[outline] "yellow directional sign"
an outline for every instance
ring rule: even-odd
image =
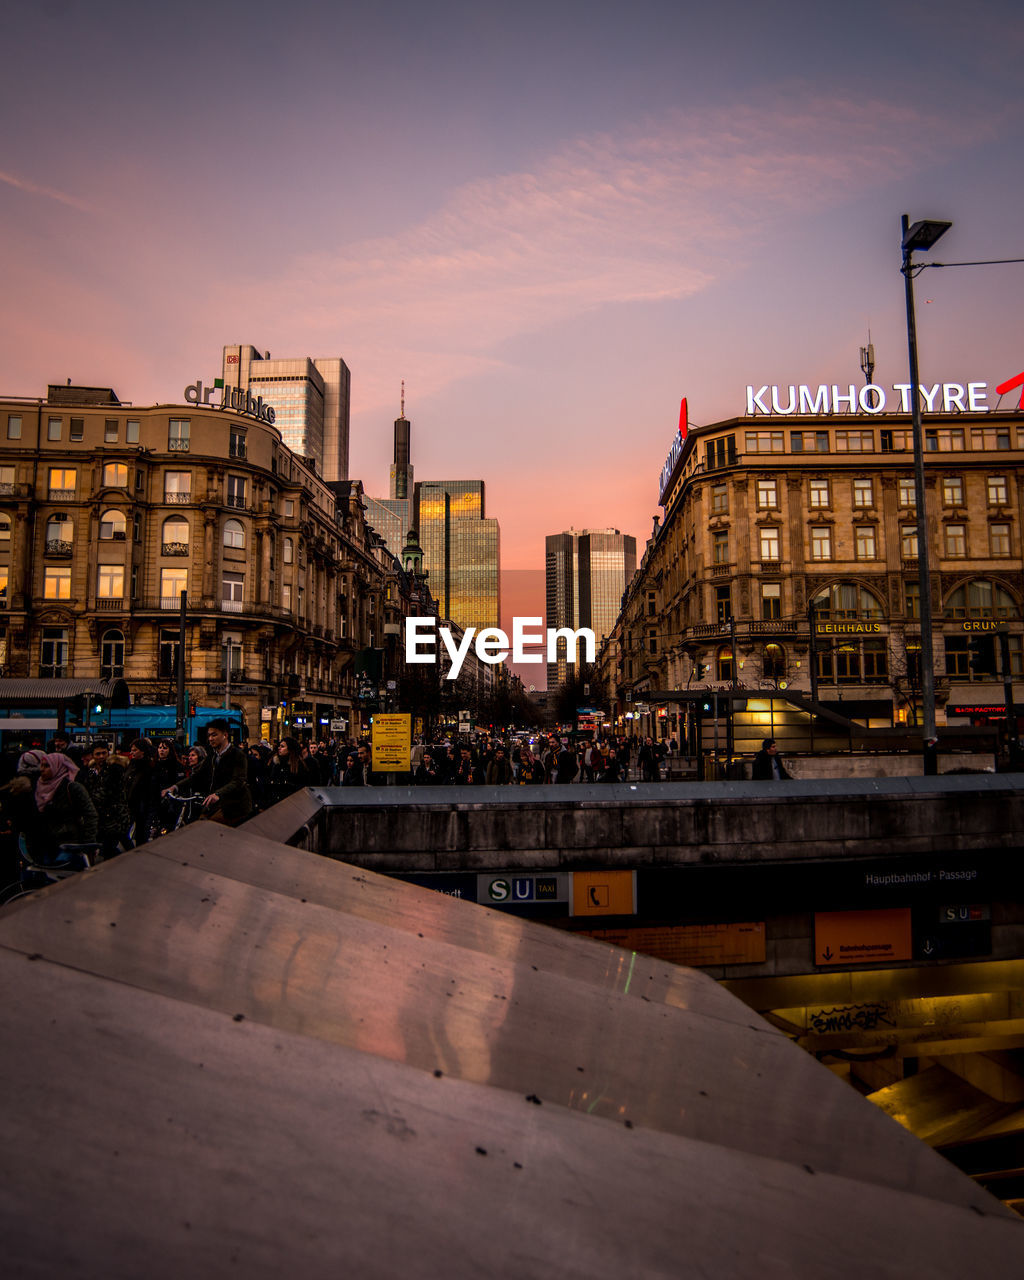
[[[411,716],[407,714],[378,714],[373,717],[371,730],[372,772],[409,772],[411,767]]]
[[[815,965],[849,966],[870,963],[908,960],[912,958],[911,912],[909,908],[817,913],[814,918]]]

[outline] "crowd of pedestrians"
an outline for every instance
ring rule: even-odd
[[[227,720],[215,719],[208,724],[206,745],[184,746],[171,739],[137,738],[120,751],[101,738],[84,747],[58,734],[46,746],[0,757],[0,845],[5,863],[15,864],[20,851],[36,862],[53,863],[68,845],[92,845],[91,861],[110,859],[188,821],[203,819],[234,826],[297,791],[311,786],[448,785],[534,785],[659,780],[674,744],[622,737],[578,742],[554,734],[529,737],[482,734],[416,740],[408,774],[374,773],[369,742],[348,739],[302,742],[288,735],[273,745],[263,741],[233,745]]]

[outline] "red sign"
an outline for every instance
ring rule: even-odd
[[[1000,396],[1018,387],[1021,387],[1021,397],[1018,407],[1024,410],[1024,371],[1015,377],[1000,384],[996,387],[996,392]]]

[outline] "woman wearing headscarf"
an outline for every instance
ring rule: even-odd
[[[53,863],[64,844],[95,843],[98,829],[98,815],[88,791],[75,780],[79,770],[72,760],[60,753],[48,753],[42,760],[35,789],[35,803],[39,819],[30,841],[30,852],[36,861]]]

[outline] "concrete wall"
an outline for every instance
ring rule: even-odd
[[[387,872],[671,865],[728,862],[758,862],[1018,847],[1024,823],[1024,774],[932,778],[797,780],[787,783],[672,783],[522,788],[322,789],[311,794],[324,806],[298,805],[287,815],[272,810],[254,821],[275,823],[274,835],[355,864]],[[293,821],[296,836],[287,838],[283,829]]]

